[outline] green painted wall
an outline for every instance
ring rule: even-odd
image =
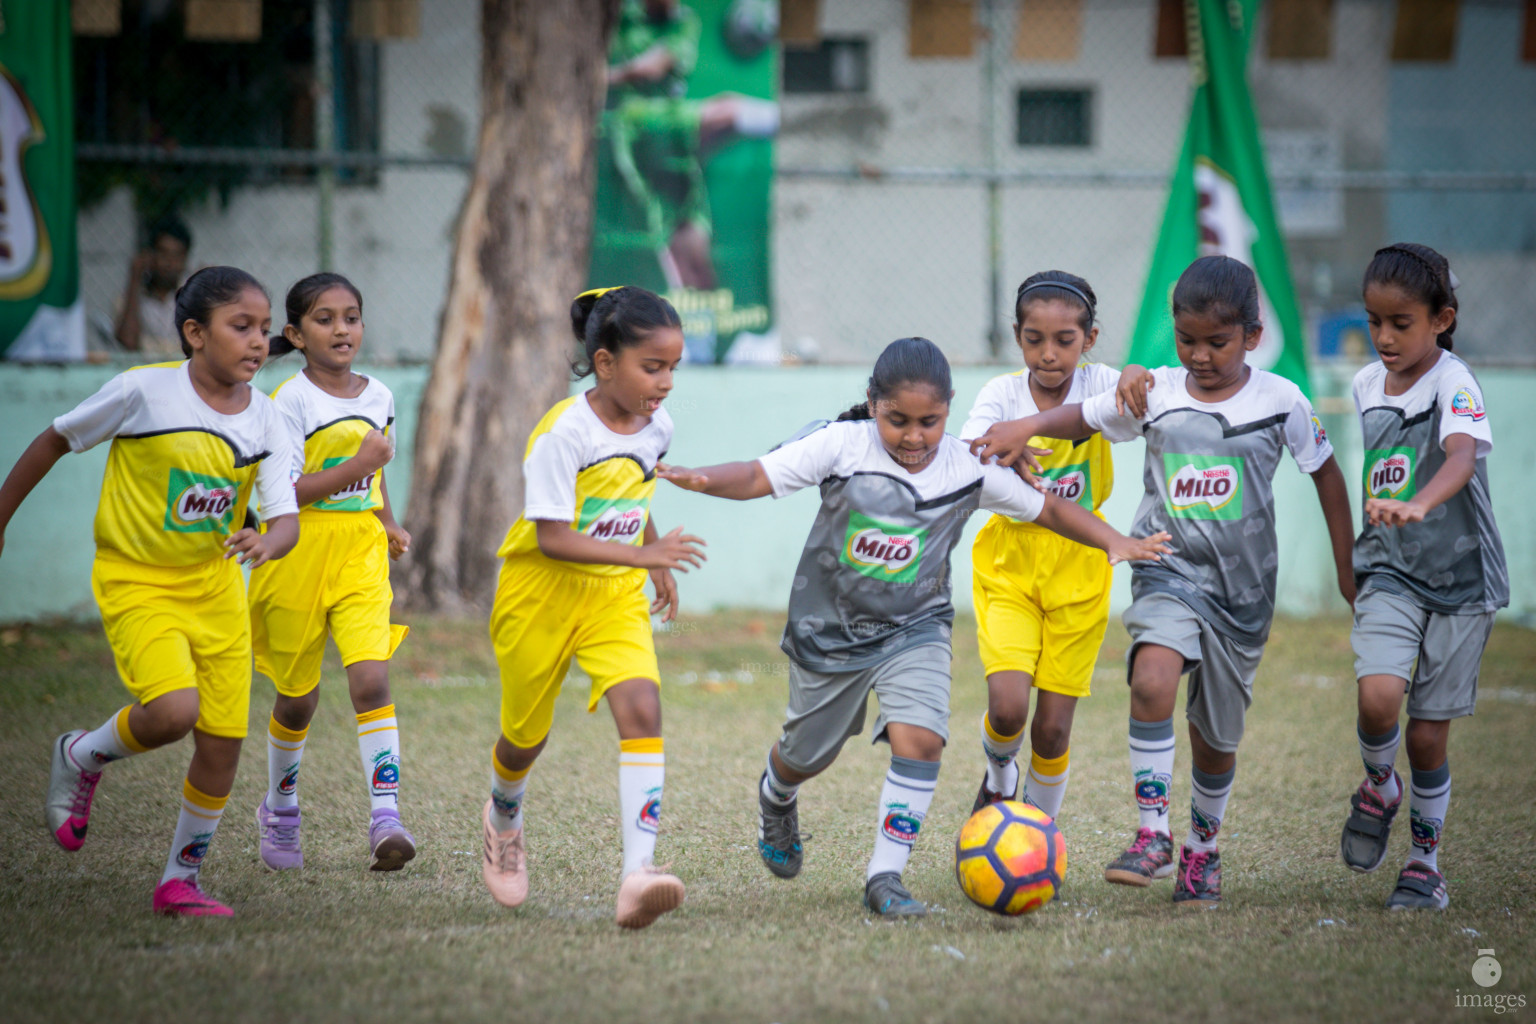
[[[669,458],[685,466],[756,457],[812,419],[829,418],[859,399],[868,370],[854,367],[760,368],[684,367],[668,405],[678,428]],[[729,502],[688,493],[662,483],[654,503],[655,522],[664,531],[679,523],[708,540],[710,560],[704,569],[680,578],[684,613],[724,606],[783,607],[817,499],[811,490],[781,501]],[[82,455],[67,455],[22,507],[7,531],[0,566],[0,621],[96,616],[88,578],[93,554],[91,526],[105,461],[106,445]],[[1497,441],[1488,467],[1514,593],[1510,616],[1536,622],[1536,405],[1536,371],[1489,369],[1480,374]],[[1311,483],[1286,458],[1276,477],[1276,498],[1280,546],[1279,609],[1289,614],[1344,613],[1345,607],[1336,593],[1324,526]],[[0,469],[5,470],[53,416],[75,405],[118,371],[108,366],[28,367],[0,364]],[[1359,494],[1360,452],[1357,425],[1347,402],[1350,369],[1322,370],[1318,403],[1353,493]],[[425,382],[425,367],[379,367],[373,371],[396,392],[400,457],[386,471],[397,502],[409,493],[415,407]],[[1117,487],[1105,510],[1109,520],[1121,528],[1128,527],[1140,496],[1142,446],[1135,442],[1116,447]],[[997,368],[969,367],[955,370],[957,396],[951,424],[956,430],[973,396]],[[980,518],[954,556],[955,600],[962,609],[971,605],[969,543]],[[297,369],[297,362],[287,360],[257,378],[268,390]],[[1129,569],[1118,567],[1113,605],[1118,612],[1129,600]]]

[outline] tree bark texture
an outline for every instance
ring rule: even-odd
[[[488,608],[499,566],[494,553],[523,504],[522,460],[528,436],[544,412],[567,395],[572,345],[568,307],[587,274],[593,218],[594,132],[604,93],[607,42],[620,0],[482,0],[481,121],[473,177],[458,220],[449,286],[434,363],[419,411],[408,527],[414,537],[400,595],[411,608],[461,614]]]

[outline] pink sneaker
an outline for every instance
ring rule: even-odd
[[[157,886],[153,895],[153,909],[155,913],[167,916],[180,917],[211,916],[220,917],[233,917],[232,909],[203,893],[194,879],[177,878],[166,881]]]
[[[490,820],[492,804],[488,799],[482,815],[483,836],[482,875],[488,889],[497,902],[508,907],[516,907],[526,899],[529,886],[522,828],[500,833],[494,829]]]
[[[53,746],[50,776],[45,805],[45,818],[51,834],[66,851],[74,852],[82,848],[86,835],[93,796],[101,775],[79,769],[66,750],[76,739],[84,734],[85,730],[75,730],[58,736]]]
[[[621,927],[637,929],[647,927],[662,915],[677,908],[684,901],[684,885],[678,878],[655,867],[648,865],[629,874],[622,882],[617,897],[616,922]]]

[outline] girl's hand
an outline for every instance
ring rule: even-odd
[[[650,578],[657,595],[650,608],[650,615],[662,614],[662,622],[667,623],[674,620],[679,606],[679,598],[675,580],[670,570],[664,567],[650,570]]]
[[[699,549],[707,545],[700,537],[682,534],[683,527],[679,526],[667,534],[641,546],[638,550],[637,566],[649,569],[675,569],[686,573],[690,565],[697,569],[708,557]]]
[[[1426,513],[1424,508],[1412,501],[1405,502],[1393,499],[1374,499],[1367,499],[1365,510],[1369,522],[1373,525],[1382,525],[1399,527],[1412,523],[1423,521]]]
[[[262,565],[272,557],[271,546],[266,535],[247,527],[230,536],[223,544],[225,549],[224,560],[237,556],[238,564],[252,568]]]
[[[1113,544],[1108,550],[1109,560],[1111,565],[1124,561],[1160,561],[1162,554],[1168,554],[1173,551],[1167,542],[1172,539],[1168,532],[1160,532],[1144,538],[1126,538]]]
[[[369,472],[377,472],[390,462],[394,454],[394,443],[376,428],[367,432],[361,440],[358,452],[354,459]]]
[[[409,551],[411,540],[411,535],[397,523],[385,524],[385,532],[388,539],[389,557],[393,560],[398,560]]]
[[[708,485],[709,481],[708,477],[694,470],[679,466],[665,464],[658,462],[656,466],[656,475],[684,489],[697,492],[704,492]]]
[[[1116,388],[1116,410],[1122,416],[1128,413],[1139,420],[1146,415],[1147,405],[1147,394],[1155,384],[1155,379],[1152,373],[1144,367],[1132,363],[1124,368]]]
[[[1037,457],[1053,455],[1053,450],[1031,447],[1028,442],[1035,435],[1030,425],[1030,418],[1012,421],[1000,421],[994,424],[980,437],[968,442],[972,454],[978,456],[983,463],[993,461],[1002,466],[1017,468],[1021,462],[1036,473],[1043,472]]]

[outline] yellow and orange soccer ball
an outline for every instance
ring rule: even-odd
[[[1050,902],[1063,883],[1067,862],[1066,842],[1052,819],[1038,808],[1015,800],[992,803],[973,814],[962,827],[956,845],[956,873],[958,884],[967,897],[983,908],[1007,916],[1024,915]]]

